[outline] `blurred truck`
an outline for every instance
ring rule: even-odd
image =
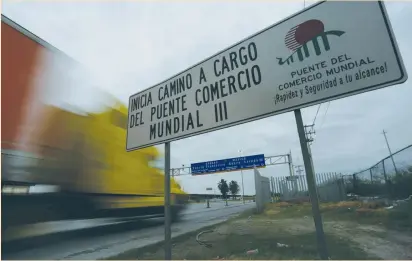
[[[125,147],[127,120],[127,107],[112,97],[112,104],[95,113],[65,109],[53,103],[53,97],[76,83],[74,68],[81,67],[78,63],[57,49],[3,15],[2,16],[1,33],[2,93],[1,97],[2,153],[2,228],[47,221],[91,218],[160,215],[164,215],[164,175],[157,163],[162,155],[155,146],[127,153]],[[177,219],[181,210],[185,208],[188,196],[173,178],[171,184],[172,219]],[[34,189],[42,186],[51,189],[47,192],[35,193]]]

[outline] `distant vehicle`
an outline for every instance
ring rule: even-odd
[[[72,68],[80,65],[60,51],[6,17],[2,14],[2,58],[2,94],[1,98],[2,120],[2,227],[65,219],[74,219],[102,217],[154,215],[164,215],[164,174],[156,165],[161,156],[155,146],[131,152],[126,152],[127,107],[113,98],[113,105],[98,113],[83,113],[70,111],[43,102],[42,97],[49,95],[50,89],[58,92],[67,87],[64,83],[71,80]],[[181,210],[185,208],[188,196],[173,178],[171,184],[173,220],[177,219]],[[41,185],[49,188],[42,192]],[[48,85],[48,89],[43,86]]]

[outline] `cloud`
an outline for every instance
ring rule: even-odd
[[[256,32],[300,10],[303,6],[302,2],[245,2],[160,2],[61,2],[57,3],[4,1],[3,13],[87,66],[99,86],[126,102],[129,95],[159,82],[177,73]],[[321,106],[316,123],[316,139],[312,147],[315,169],[320,172],[349,172],[368,167],[387,155],[387,150],[381,131],[385,128],[394,151],[412,143],[412,112],[410,104],[412,89],[409,81],[405,84],[334,101]],[[172,167],[188,166],[194,162],[205,161],[238,156],[238,149],[243,149],[244,155],[253,154],[277,155],[292,152],[294,163],[303,165],[295,120],[292,112],[172,143]],[[407,70],[411,72],[412,40],[409,27],[412,22],[412,4],[405,2],[388,2],[386,5]],[[215,187],[220,178],[240,180],[240,172],[197,177],[185,176],[178,177],[186,191],[203,193],[208,186]],[[266,176],[288,175],[288,165],[279,165],[260,170]],[[244,171],[245,193],[254,193],[252,171]],[[317,105],[302,110],[305,124],[311,124],[316,113]],[[99,102],[92,90],[79,95],[85,99],[81,104]]]

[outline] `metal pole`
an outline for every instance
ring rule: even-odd
[[[320,213],[317,191],[316,190],[316,184],[314,178],[314,169],[311,154],[310,156],[308,144],[306,139],[304,126],[300,109],[294,110],[294,111],[300,142],[304,164],[305,168],[306,176],[310,198],[312,207],[312,211],[316,230],[318,252],[322,260],[328,260],[329,258],[323,227],[321,214]]]
[[[243,174],[243,170],[241,170],[242,187],[242,196],[243,204],[245,204],[244,193],[244,185]],[[241,157],[242,155],[242,150],[239,150],[240,154]]]
[[[244,186],[243,175],[243,171],[241,170],[242,184],[242,196],[243,204],[245,204],[244,191]]]
[[[270,179],[272,190],[272,196],[271,194],[272,198],[272,202],[273,202],[277,201],[275,199],[275,195],[276,191],[274,181],[274,177],[270,177]]]
[[[293,168],[292,166],[292,162],[291,151],[287,156],[288,158],[290,175],[291,177],[294,176]],[[292,187],[293,193],[297,194],[297,182],[296,182],[292,180]]]
[[[392,161],[395,169],[395,173],[398,174],[398,171],[395,163],[393,157],[393,155],[390,148],[386,134],[386,133],[383,129],[383,132],[386,142],[390,155]]]
[[[269,179],[270,185],[270,193],[271,201],[273,204],[274,199],[273,201],[273,189],[272,178],[270,175]]]
[[[171,218],[170,195],[170,142],[166,142],[165,145],[165,177],[164,182],[165,204],[164,202],[165,210],[165,247],[164,245],[165,253],[165,260],[172,260],[171,239]]]

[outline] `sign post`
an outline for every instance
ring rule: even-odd
[[[244,205],[245,203],[245,202],[244,195],[245,197],[244,190],[244,182],[243,175],[243,171],[241,168],[241,174],[242,188],[242,200]]]
[[[207,208],[210,208],[210,200],[208,196],[207,197],[206,201],[207,199]],[[214,189],[209,187],[205,189],[208,191],[212,191]]]
[[[297,127],[300,142],[305,169],[308,187],[311,203],[317,238],[317,243],[319,255],[322,260],[328,260],[329,258],[323,226],[322,221],[321,215],[319,207],[318,197],[314,175],[314,170],[312,158],[311,153],[310,155],[308,144],[306,139],[304,126],[300,109],[294,111]]]
[[[171,185],[170,178],[170,143],[166,141],[165,146],[165,166],[164,189],[164,194],[165,202],[164,206],[165,210],[165,243],[164,247],[165,251],[165,260],[172,260],[171,237],[171,220],[170,187],[170,183]]]
[[[242,188],[242,198],[243,204],[245,204],[244,193],[244,180],[243,175],[243,171],[241,168],[240,172],[241,170],[241,174]],[[242,150],[239,150],[240,154],[241,157],[242,155]]]

